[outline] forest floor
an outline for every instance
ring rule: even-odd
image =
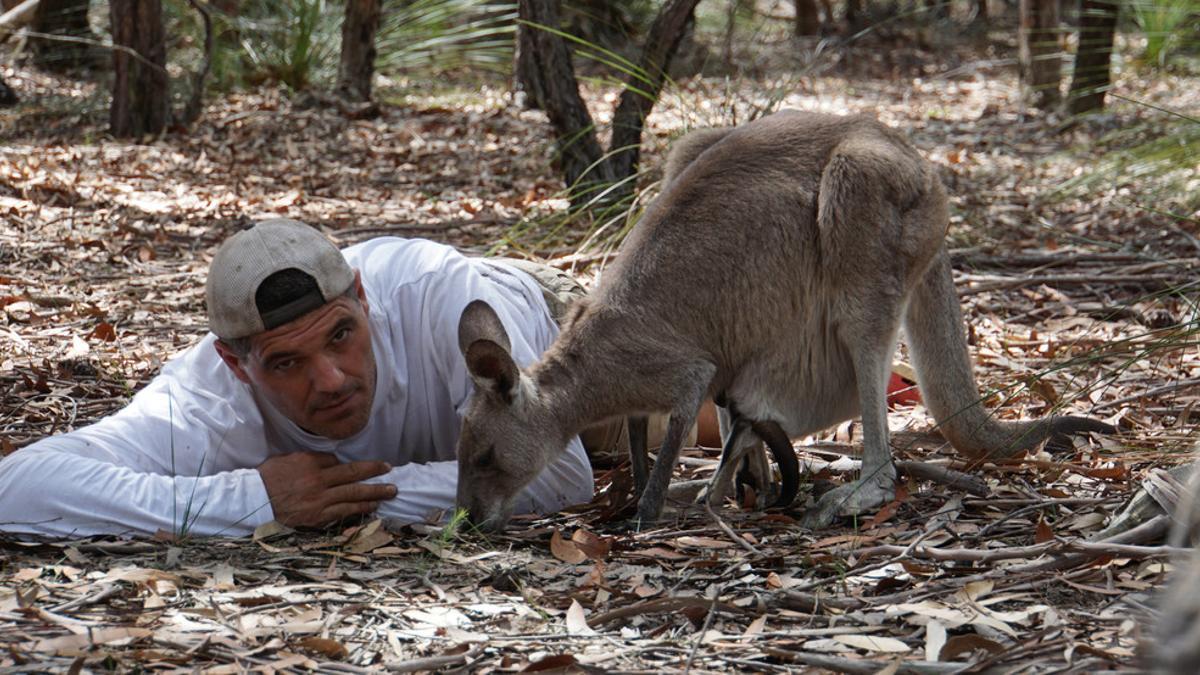
[[[1118,436],[1081,438],[1068,453],[971,466],[952,453],[920,406],[900,406],[890,415],[896,456],[968,471],[982,479],[981,492],[905,477],[895,501],[869,517],[813,533],[796,526],[806,502],[766,515],[728,504],[718,517],[682,504],[663,527],[631,534],[620,526],[629,505],[625,467],[598,467],[595,502],[548,518],[518,518],[504,534],[487,536],[423,525],[388,531],[376,521],[324,533],[261,530],[253,539],[200,539],[164,532],[152,539],[88,539],[66,542],[0,541],[0,671],[160,669],[368,671],[788,671],[815,668],[848,672],[1079,671],[1138,668],[1173,549],[1161,546],[1167,519],[1153,519],[1122,539],[1089,543],[1144,484],[1159,499],[1172,483],[1160,470],[1188,461],[1200,374],[1194,301],[1200,246],[1198,220],[1169,218],[1171,195],[1150,195],[1142,184],[1113,181],[1077,193],[1062,188],[1113,151],[1113,131],[1136,129],[1138,139],[1167,132],[1162,113],[1117,99],[1108,113],[1077,125],[1022,109],[1011,66],[984,53],[966,54],[955,67],[927,68],[928,53],[880,47],[867,60],[788,80],[694,78],[664,96],[650,120],[644,155],[651,182],[671,139],[687,128],[744,120],[777,91],[788,108],[871,113],[903,131],[941,168],[952,199],[951,245],[978,376],[996,415],[1011,420],[1059,410],[1101,418],[1121,428]],[[0,114],[0,448],[8,454],[45,435],[79,427],[119,408],[172,357],[204,334],[203,283],[208,262],[221,239],[258,218],[288,215],[321,226],[343,245],[384,234],[437,239],[473,252],[540,257],[594,280],[605,248],[581,249],[582,230],[540,236],[527,219],[563,210],[544,116],[518,108],[503,89],[406,91],[385,98],[378,118],[359,119],[273,91],[229,95],[211,103],[196,126],[136,145],[106,138],[104,101],[94,88],[14,66],[3,72],[28,103]],[[853,422],[797,443],[797,451],[820,479],[850,479],[859,430]],[[1175,110],[1200,110],[1195,78],[1119,79],[1119,94]],[[716,449],[688,448],[677,480],[705,478],[715,469]],[[589,101],[600,120],[612,110],[612,92],[589,90]]]

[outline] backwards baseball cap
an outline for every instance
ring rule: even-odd
[[[355,274],[337,247],[319,231],[299,221],[288,219],[270,219],[259,223],[228,238],[217,251],[210,266],[206,288],[207,307],[210,330],[222,339],[230,340],[247,337],[278,327],[320,307],[347,291],[354,282]],[[263,281],[279,273],[285,273],[289,283],[280,285],[284,291],[264,292]]]

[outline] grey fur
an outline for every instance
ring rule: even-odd
[[[502,527],[517,491],[562,453],[569,438],[590,423],[616,416],[670,412],[667,434],[638,505],[641,522],[658,519],[682,441],[704,399],[719,394],[751,421],[776,423],[794,439],[861,414],[864,445],[862,478],[824,495],[805,520],[809,526],[822,526],[838,514],[861,513],[893,497],[895,473],[887,440],[885,387],[900,325],[904,322],[927,405],[954,446],[971,457],[1013,455],[1060,431],[1101,430],[1101,423],[1064,417],[1020,424],[999,424],[980,406],[943,242],[948,222],[946,195],[934,169],[898,134],[866,115],[847,117],[789,111],[682,142],[680,153],[669,161],[665,191],[652,203],[593,293],[574,306],[558,340],[521,378],[521,395],[512,404],[486,385],[469,402],[459,449],[459,503],[483,527]],[[484,385],[494,380],[496,349],[477,360],[467,349],[468,368]],[[491,310],[480,302],[464,312],[464,323],[487,325],[475,314]]]

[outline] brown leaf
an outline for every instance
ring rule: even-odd
[[[550,547],[553,555],[560,560],[572,564],[578,564],[585,561],[589,558],[579,547],[574,541],[563,539],[560,530],[555,529],[552,535]]]
[[[109,322],[100,322],[88,335],[88,339],[97,339],[103,342],[111,342],[116,340],[117,336],[114,328]]]
[[[1035,543],[1041,544],[1050,541],[1054,540],[1054,532],[1050,525],[1045,521],[1044,517],[1039,517],[1035,530]]]
[[[949,638],[942,649],[940,655],[941,661],[951,661],[963,654],[969,654],[977,650],[983,650],[993,654],[998,654],[1004,652],[1004,647],[998,642],[973,633],[963,634]]]
[[[332,639],[317,637],[316,636],[303,638],[296,643],[301,649],[335,659],[342,659],[348,656],[348,651],[344,645],[337,641]]]
[[[571,539],[584,554],[589,558],[595,560],[602,560],[609,554],[612,544],[611,538],[599,536],[585,529],[579,528],[573,533]]]
[[[519,672],[540,672],[550,670],[565,670],[573,666],[579,665],[577,660],[572,654],[559,654],[546,657],[528,665]]]

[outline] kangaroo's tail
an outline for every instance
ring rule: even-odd
[[[958,451],[972,458],[1000,458],[1014,456],[1048,439],[1054,447],[1069,447],[1069,435],[1085,432],[1114,433],[1116,428],[1103,422],[1081,417],[1055,416],[1027,422],[999,422],[983,407],[975,380],[963,329],[961,309],[953,284],[948,255],[943,247],[910,298],[905,319],[906,333],[923,400],[938,423],[942,433]]]

